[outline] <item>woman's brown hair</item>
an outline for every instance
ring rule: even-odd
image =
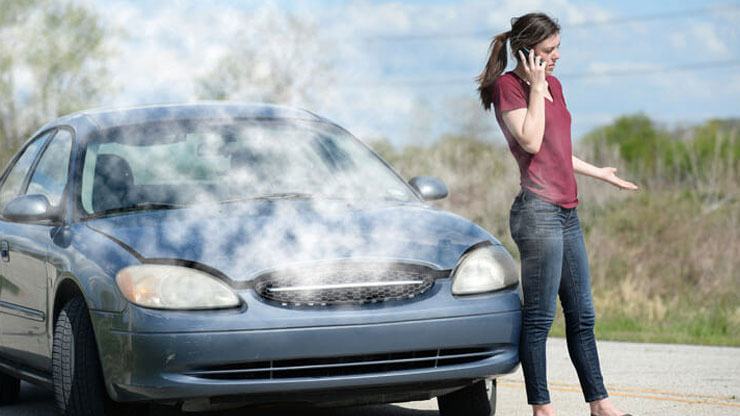
[[[506,41],[508,40],[514,55],[521,46],[532,49],[534,45],[555,34],[559,33],[560,27],[555,20],[542,13],[531,13],[511,19],[511,30],[495,36],[491,42],[487,62],[482,72],[476,79],[480,96],[481,102],[485,110],[491,110],[493,82],[505,71],[507,64],[507,54]]]

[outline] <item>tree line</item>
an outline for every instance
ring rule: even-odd
[[[73,0],[1,0],[0,5],[0,126],[0,158],[5,162],[38,127],[59,116],[88,108],[105,106],[117,92],[110,69],[111,62],[116,58],[115,43],[130,35],[126,30],[105,19],[93,6]],[[205,74],[194,80],[195,98],[203,100],[233,99],[247,101],[288,104],[300,102],[309,105],[318,99],[317,94],[325,92],[331,82],[333,70],[326,54],[320,52],[328,47],[318,38],[316,25],[268,6],[252,15],[244,15],[242,29],[235,34],[226,54]]]

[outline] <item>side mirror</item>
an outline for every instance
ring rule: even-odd
[[[424,200],[437,200],[445,198],[448,194],[448,190],[445,184],[438,178],[426,176],[418,176],[409,180],[409,184],[421,195]]]
[[[36,194],[19,196],[7,203],[2,212],[3,217],[11,221],[25,222],[43,220],[53,220],[57,218],[56,210],[51,207],[49,201],[44,195]]]

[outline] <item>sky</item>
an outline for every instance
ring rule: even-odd
[[[316,77],[316,101],[284,103],[305,108],[337,122],[363,140],[386,139],[398,147],[430,144],[445,134],[474,130],[486,140],[504,141],[492,114],[484,112],[478,103],[474,79],[483,68],[491,37],[510,28],[510,18],[534,11],[546,12],[561,24],[561,57],[554,75],[560,79],[573,121],[573,140],[625,114],[644,113],[661,126],[668,128],[690,126],[710,119],[740,117],[740,1],[686,0],[682,1],[476,0],[341,1],[337,0],[286,1],[168,0],[160,1],[88,0],[111,25],[123,29],[113,48],[116,54],[111,67],[117,92],[110,104],[124,105],[192,101],[198,99],[194,80],[206,78],[235,45],[234,38],[247,27],[264,32],[271,30],[253,23],[261,16],[290,13],[315,26],[317,46],[311,53],[331,65],[331,78],[323,83]],[[280,44],[267,42],[276,54]]]

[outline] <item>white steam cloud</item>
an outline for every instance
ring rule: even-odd
[[[350,264],[371,264],[377,276],[384,276],[383,271],[405,265],[423,266],[435,270],[451,270],[465,249],[489,238],[482,230],[461,218],[424,206],[407,186],[366,148],[339,129],[319,121],[279,120],[248,121],[228,118],[228,114],[217,116],[211,111],[209,121],[194,121],[124,127],[108,131],[89,143],[83,168],[82,205],[90,217],[89,226],[114,238],[134,250],[144,261],[169,259],[191,261],[219,271],[235,282],[246,282],[274,271],[300,270],[321,264],[333,267]],[[295,273],[298,284],[316,284],[316,275]]]

